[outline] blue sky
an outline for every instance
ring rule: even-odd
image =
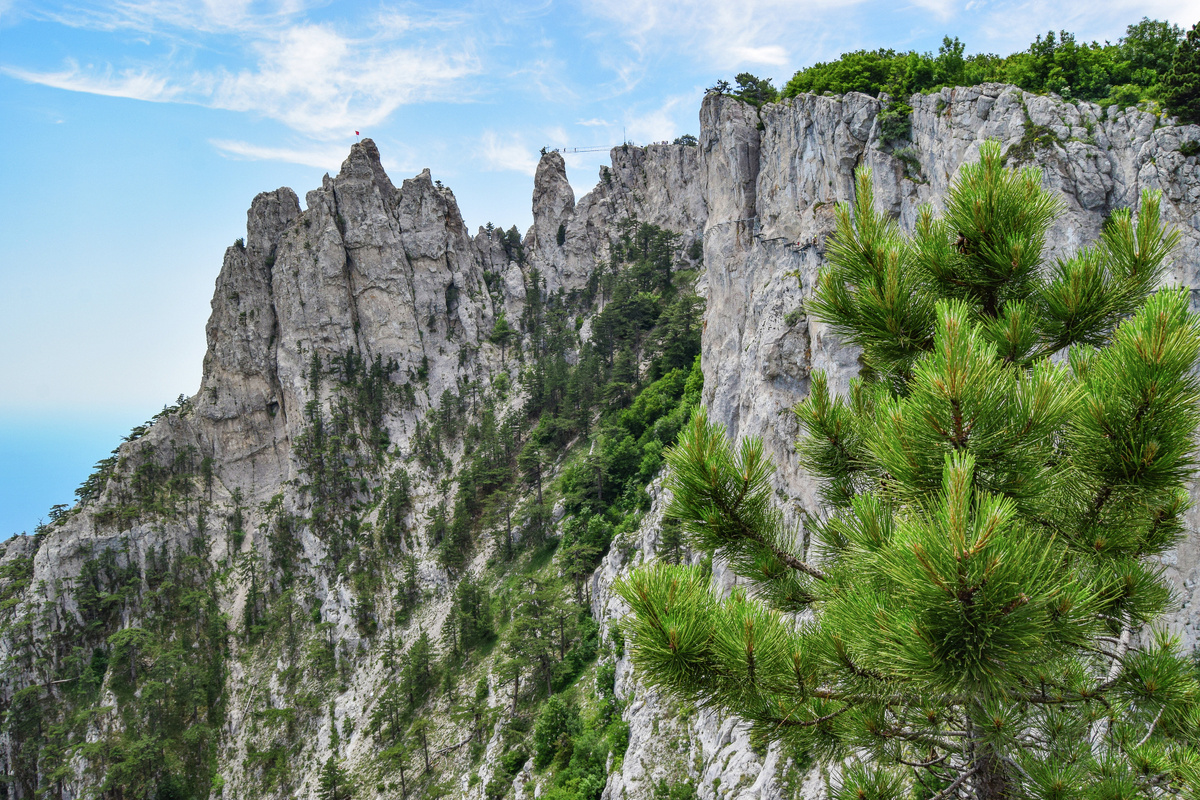
[[[128,429],[198,386],[209,300],[225,247],[244,234],[245,210],[256,193],[287,184],[303,195],[339,166],[358,130],[375,139],[395,182],[426,167],[455,191],[468,225],[529,226],[532,176],[540,146],[612,146],[625,138],[638,143],[698,132],[697,111],[704,87],[745,70],[784,83],[796,69],[860,47],[935,50],[943,34],[958,35],[971,51],[1006,53],[1025,47],[1036,33],[1062,28],[1086,39],[1118,39],[1127,24],[1145,15],[1189,26],[1200,17],[1200,0],[1066,0],[1050,3],[1009,0],[805,0],[663,0],[463,3],[313,2],[302,0],[117,0],[67,3],[0,0],[0,385],[0,536],[31,529],[53,503],[71,503],[73,490]],[[579,196],[594,184],[605,153],[569,156],[569,176]]]

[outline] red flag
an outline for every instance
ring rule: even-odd
[[[355,133],[356,137],[357,136],[359,135],[359,131],[356,130]]]

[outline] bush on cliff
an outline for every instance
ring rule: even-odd
[[[1033,93],[1053,92],[1068,98],[1125,106],[1163,97],[1163,82],[1184,32],[1170,22],[1145,19],[1126,27],[1126,35],[1116,43],[1078,42],[1072,32],[1062,31],[1037,36],[1027,49],[1004,57],[984,53],[965,55],[965,46],[958,38],[945,37],[937,54],[898,51],[887,49],[857,51],[799,70],[781,91],[784,99],[804,93],[841,94],[853,91],[877,96],[882,92],[905,100],[914,93],[933,91],[945,86],[970,86],[988,82],[1010,83]]]
[[[1180,43],[1164,80],[1164,99],[1169,109],[1179,116],[1181,123],[1200,123],[1200,23],[1196,23],[1188,33],[1184,41]]]

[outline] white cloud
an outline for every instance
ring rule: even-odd
[[[658,54],[666,46],[686,53],[722,72],[745,65],[785,66],[794,63],[794,48],[803,46],[809,34],[810,24],[823,11],[853,7],[863,0],[808,0],[800,4],[794,0],[745,0],[736,4],[720,0],[631,0],[617,4],[603,0],[590,0],[590,13],[614,22],[621,38],[641,57]]]
[[[453,47],[426,43],[416,32],[453,24],[453,19],[416,20],[396,14],[382,14],[366,38],[346,36],[328,24],[294,24],[242,41],[253,64],[237,70],[222,68],[186,71],[178,66],[160,65],[155,68],[87,69],[70,60],[62,71],[36,71],[4,66],[4,72],[22,80],[68,90],[154,101],[180,101],[269,117],[315,139],[329,140],[368,126],[377,126],[404,104],[466,95],[466,90],[450,90],[458,81],[481,70],[466,37],[458,36]],[[204,5],[205,23],[232,25],[249,14],[247,0],[208,0]],[[138,3],[138,14],[167,19],[182,6],[196,3]],[[279,3],[281,9],[295,4]]]
[[[467,52],[446,53],[437,49],[405,48],[394,40],[374,41],[350,39],[323,25],[299,25],[290,27],[277,39],[256,44],[258,62],[254,68],[220,76],[210,102],[217,108],[254,112],[279,120],[294,129],[317,138],[334,138],[357,128],[379,124],[403,104],[443,96],[450,84],[479,70],[478,64]]]
[[[268,160],[299,164],[336,172],[349,150],[346,146],[334,145],[300,148],[272,147],[255,145],[247,142],[214,139],[209,142],[224,154],[247,160]]]
[[[264,146],[242,141],[218,139],[210,139],[209,143],[227,157],[255,161],[278,161],[312,167],[334,173],[338,171],[349,152],[349,144],[338,144],[286,147]],[[418,160],[409,148],[400,143],[387,142],[387,154],[382,157],[383,167],[393,179],[418,173],[420,169],[413,166]]]
[[[669,141],[682,132],[681,116],[694,117],[697,98],[694,94],[670,96],[658,107],[627,119],[625,127],[627,135],[632,142],[644,143],[665,140]]]
[[[573,146],[579,146],[572,139],[564,126],[557,125],[543,129],[542,133],[546,147],[561,149]]]
[[[597,118],[590,119],[577,121],[577,125],[588,127],[611,127],[615,124],[609,121]]]
[[[59,11],[44,9],[34,12],[38,17],[72,27],[107,31],[128,30],[163,34],[170,30],[207,33],[233,33],[243,36],[278,28],[302,13],[313,3],[302,0],[109,0],[105,2],[72,5]]]
[[[568,65],[555,59],[540,58],[523,63],[520,68],[512,70],[503,76],[503,80],[510,85],[520,85],[527,88],[533,88],[546,100],[554,102],[570,102],[579,99],[579,93],[564,76],[568,70]]]
[[[501,171],[515,171],[531,176],[535,175],[538,159],[535,150],[527,145],[520,137],[512,136],[502,137],[493,131],[485,131],[481,138],[478,154],[490,170]]]
[[[166,77],[153,74],[146,70],[129,69],[116,72],[110,67],[101,72],[87,72],[72,60],[68,60],[65,69],[55,72],[35,72],[9,67],[0,68],[5,73],[20,80],[66,90],[115,97],[129,98],[154,102],[164,102],[182,99],[184,92],[182,87],[172,85]]]
[[[922,14],[926,12],[931,13],[938,23],[944,23],[956,15],[960,9],[969,10],[970,4],[973,0],[937,0],[909,0],[911,5],[894,7],[906,11],[913,9],[919,9]],[[932,22],[934,20],[926,20]]]
[[[737,63],[759,64],[773,66],[787,66],[791,60],[789,53],[785,48],[779,45],[750,46],[742,45],[735,45],[729,49],[729,57]]]

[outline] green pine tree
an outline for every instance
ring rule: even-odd
[[[407,700],[410,708],[418,708],[426,702],[437,683],[437,676],[433,661],[433,647],[428,633],[423,630],[401,659],[399,685]]]
[[[410,767],[409,762],[410,748],[402,741],[398,741],[380,752],[381,761],[397,773],[400,781],[401,795],[401,800],[407,800],[408,794],[406,771]]]
[[[500,346],[502,358],[502,364],[505,360],[506,350],[507,346],[519,336],[519,332],[511,326],[507,320],[505,312],[501,311],[497,316],[492,330],[489,336],[489,341]]]
[[[809,308],[862,349],[863,372],[846,398],[833,396],[823,375],[814,373],[810,397],[800,405],[802,462],[821,481],[826,510],[811,526],[817,543],[812,561],[794,547],[800,536],[773,503],[772,467],[754,439],[734,450],[701,409],[670,452],[672,515],[682,520],[690,545],[717,554],[745,579],[730,597],[720,597],[699,568],[657,565],[635,573],[618,588],[635,612],[628,625],[635,661],[651,683],[698,704],[736,711],[764,737],[837,764],[835,798],[1155,797],[1200,789],[1200,686],[1175,640],[1151,625],[1171,603],[1157,559],[1182,536],[1195,451],[1200,385],[1194,373],[1200,328],[1183,289],[1154,292],[1176,238],[1159,223],[1159,197],[1144,193],[1138,218],[1118,211],[1095,245],[1048,266],[1041,258],[1047,230],[1062,202],[1042,189],[1038,170],[1004,170],[999,144],[989,141],[951,190],[941,218],[924,209],[910,238],[873,205],[869,174],[859,173],[856,204],[839,208],[836,238]]]
[[[523,669],[530,669],[545,687],[547,695],[553,694],[554,668],[562,656],[562,617],[569,612],[562,596],[561,588],[555,580],[544,581],[529,577],[522,582],[520,603],[515,610],[504,649],[510,663],[508,669],[513,685],[514,708],[519,694],[520,674]]]
[[[1169,70],[1163,79],[1163,98],[1169,110],[1178,116],[1182,123],[1200,123],[1200,22],[1198,22],[1188,32],[1177,48]]]
[[[354,796],[355,790],[353,782],[342,767],[340,761],[332,755],[326,762],[319,775],[317,797],[321,800],[349,800]]]

